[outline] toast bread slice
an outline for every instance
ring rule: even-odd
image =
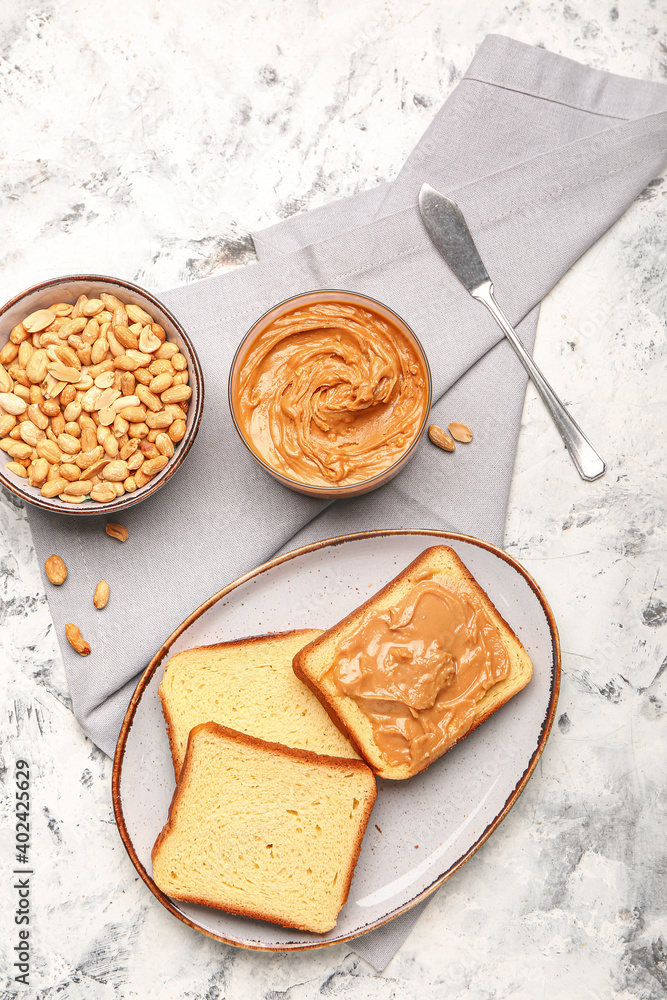
[[[196,726],[190,733],[185,759],[166,823],[152,850],[153,880],[167,896],[316,933],[331,930],[345,901],[376,795],[375,776],[363,761],[319,755],[265,741],[210,722]]]
[[[429,547],[383,588],[340,622],[306,645],[295,655],[293,666],[296,676],[310,687],[341,731],[347,736],[370,766],[382,778],[405,779],[421,771],[486,720],[529,682],[533,669],[532,663],[520,641],[454,551],[447,545]],[[390,611],[427,575],[452,587],[475,607],[483,610],[495,629],[509,659],[509,671],[506,677],[491,686],[475,705],[471,724],[451,743],[443,747],[432,756],[407,764],[394,764],[382,753],[375,739],[371,721],[353,697],[341,692],[331,674],[339,648],[357,634],[369,615]]]
[[[191,729],[201,723],[212,721],[272,742],[334,756],[357,758],[355,750],[330,720],[317,699],[296,677],[292,669],[292,660],[298,650],[322,633],[318,628],[285,632],[198,647],[175,654],[166,664],[164,676],[158,691],[167,728],[176,780],[180,774]]]

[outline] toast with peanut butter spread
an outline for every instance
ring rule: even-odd
[[[531,680],[533,667],[523,645],[450,546],[429,547],[369,601],[295,653],[293,671],[319,699],[335,723],[379,776],[394,779],[406,779],[426,768],[493,714]]]

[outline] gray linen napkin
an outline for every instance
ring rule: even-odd
[[[504,308],[528,346],[532,347],[540,301],[578,257],[605,231],[664,166],[667,143],[667,87],[612,76],[501,36],[488,36],[466,73],[393,183],[297,217],[254,235],[259,263],[160,295],[192,335],[205,373],[206,407],[199,435],[183,469],[153,497],[123,515],[131,539],[122,546],[104,534],[105,518],[63,518],[30,508],[29,518],[40,563],[53,551],[62,554],[70,571],[65,585],[47,591],[66,666],[75,715],[90,738],[110,755],[138,675],[160,644],[184,617],[223,585],[272,556],[310,540],[361,529],[398,526],[454,529],[501,543],[525,385],[524,373],[490,317],[459,285],[431,243],[418,214],[415,197],[423,180],[454,197],[463,209]],[[274,303],[302,290],[335,286],[367,293],[387,303],[408,321],[426,348],[434,376],[434,423],[459,419],[475,427],[475,448],[458,449],[455,464],[423,441],[415,458],[390,485],[356,500],[328,503],[299,495],[277,484],[256,465],[236,436],[227,408],[226,382],[233,351],[250,324]],[[356,952],[381,969],[403,941],[419,912],[414,910],[354,943]],[[74,618],[93,647],[90,657],[79,658],[64,641],[64,623]],[[113,598],[103,615],[92,609],[91,592],[101,576],[109,582]]]

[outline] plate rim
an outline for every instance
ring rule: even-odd
[[[222,943],[247,950],[275,953],[310,950],[331,947],[351,941],[375,930],[418,905],[431,895],[475,854],[505,818],[528,782],[543,751],[552,728],[557,706],[561,676],[561,648],[558,630],[552,610],[541,588],[526,569],[511,555],[492,543],[472,536],[439,529],[400,528],[369,530],[340,535],[306,544],[274,558],[245,573],[218,591],[187,616],[159,647],[140,677],[125,714],[115,750],[112,774],[112,799],[114,815],[120,836],[128,855],[139,875],[159,902],[178,919],[194,930]],[[274,944],[235,940],[202,927],[178,909],[158,887],[139,860],[125,823],[121,798],[121,775],[126,746],[138,706],[149,682],[176,640],[198,618],[239,586],[275,567],[305,554],[351,541],[398,535],[420,535],[470,543],[487,550],[511,565],[526,581],[541,605],[547,620],[553,646],[549,702],[541,727],[537,746],[520,778],[501,809],[466,852],[432,883],[414,897],[361,931],[356,931],[331,941],[281,942]]]

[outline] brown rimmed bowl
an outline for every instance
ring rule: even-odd
[[[0,484],[22,500],[48,511],[77,516],[98,516],[103,514],[118,513],[153,495],[182,465],[195,439],[202,417],[204,397],[204,382],[201,366],[192,342],[180,323],[159,299],[146,290],[129,282],[112,277],[95,275],[73,275],[49,280],[34,286],[16,296],[0,308],[0,348],[7,343],[11,330],[28,315],[37,310],[59,302],[75,302],[79,295],[86,294],[88,298],[99,297],[100,293],[114,294],[123,302],[138,304],[164,328],[168,340],[177,344],[188,363],[189,383],[193,391],[187,416],[185,436],[175,447],[174,455],[165,467],[144,487],[107,503],[100,503],[87,500],[80,504],[70,504],[59,499],[44,498],[38,489],[29,486],[27,481],[7,470],[5,465],[9,458],[3,451],[0,455]]]
[[[121,837],[136,870],[158,901],[184,924],[222,942],[244,948],[269,951],[299,951],[346,942],[379,927],[423,901],[474,855],[512,808],[533,773],[548,738],[555,716],[560,678],[560,649],[557,628],[549,604],[535,580],[514,558],[486,541],[438,530],[397,529],[351,534],[309,544],[258,567],[218,592],[185,619],[154,654],[135,691],[123,723],[114,759],[112,792],[115,815]],[[168,898],[152,880],[151,849],[166,820],[175,782],[171,755],[157,691],[168,657],[195,646],[298,628],[329,628],[386,583],[426,548],[437,543],[452,546],[526,647],[535,667],[532,681],[487,721],[419,775],[404,781],[378,780],[378,795],[365,835],[347,901],[332,932],[316,935]],[[521,855],[520,837],[531,837],[532,821],[527,811],[514,827],[513,853]],[[492,896],[493,885],[480,885],[479,905]]]
[[[430,367],[424,349],[414,332],[400,316],[383,303],[363,294],[340,289],[321,289],[298,294],[277,304],[255,321],[242,340],[234,356],[230,370],[228,388],[229,407],[233,422],[240,438],[252,456],[273,478],[297,492],[326,499],[344,499],[357,496],[374,490],[393,479],[414,455],[418,444],[427,426],[432,398],[432,383]],[[297,308],[322,302],[342,302],[370,310],[398,328],[416,351],[425,373],[427,385],[427,396],[423,419],[411,440],[395,462],[380,473],[366,480],[348,485],[312,485],[280,473],[269,465],[253,447],[252,442],[246,438],[236,410],[236,388],[239,374],[255,341],[274,320]]]

